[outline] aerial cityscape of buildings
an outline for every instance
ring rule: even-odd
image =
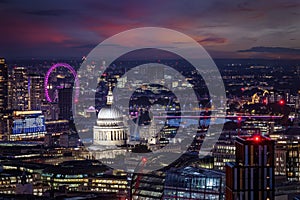
[[[251,1],[247,0],[222,1],[218,0],[203,1],[197,0],[153,0],[149,1],[127,0],[65,0],[37,1],[0,0],[0,200],[220,200],[300,200],[300,0]]]
[[[97,69],[103,69],[105,62],[67,61],[68,64],[49,61],[31,61],[27,64],[8,62],[2,57],[0,63],[0,195],[9,199],[42,199],[46,197],[50,199],[79,197],[83,199],[218,199],[299,199],[300,163],[300,123],[299,119],[300,95],[299,81],[300,77],[299,63],[284,61],[276,63],[271,61],[231,60],[215,60],[225,84],[227,99],[220,99],[226,103],[226,114],[212,106],[207,88],[201,79],[183,60],[173,59],[151,61],[166,64],[181,72],[194,87],[197,98],[197,109],[183,102],[179,102],[171,91],[175,89],[184,91],[189,85],[167,76],[154,67],[152,71],[137,70],[140,80],[128,80],[124,74],[129,68],[149,61],[116,61],[111,64],[104,75],[99,74],[94,105],[81,105],[77,96],[93,91],[84,91],[77,87],[77,76],[76,71],[82,63],[90,70],[85,74],[80,74],[81,81],[89,78],[89,72],[97,74]],[[216,143],[212,146],[209,154],[203,158],[198,156],[201,146],[207,135],[216,133],[208,132],[208,128],[220,125],[219,119],[210,117],[213,112],[218,112],[221,119],[224,115],[225,123]],[[136,155],[154,152],[161,156],[184,151],[180,157],[170,164],[160,163],[155,171],[145,171],[147,166],[151,166],[151,158]],[[118,99],[112,94],[116,87],[123,88],[133,93],[127,108],[114,108],[114,101],[122,101],[122,94],[118,95]],[[148,75],[157,80],[154,84],[145,84],[139,88],[134,87],[142,81],[147,80]],[[196,113],[196,117],[182,116],[177,113],[185,110]],[[180,127],[187,134],[182,138],[174,137]],[[192,137],[192,142],[183,150],[185,137]],[[73,121],[76,114],[82,123],[78,125]],[[169,87],[160,87],[160,80]],[[113,166],[127,166],[126,170]]]

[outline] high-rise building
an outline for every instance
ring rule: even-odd
[[[300,90],[298,90],[297,96],[295,98],[295,107],[297,112],[296,113],[297,117],[298,117],[300,105]]]
[[[7,110],[8,102],[8,68],[4,58],[0,58],[0,136],[2,140],[5,134],[7,134],[7,122],[8,116],[6,110]]]
[[[231,162],[226,164],[226,200],[233,200],[237,199],[242,200],[246,199],[251,200],[273,200],[274,198],[275,190],[274,186],[275,181],[274,176],[274,141],[267,137],[259,135],[254,135],[250,136],[237,137],[235,144],[236,148],[236,162]]]
[[[28,85],[28,78],[27,69],[24,67],[14,67],[12,71],[12,75],[10,80],[10,84],[11,88],[9,91],[9,107],[14,110],[25,111],[23,110],[28,110],[28,104],[29,106],[28,99],[29,101],[28,90],[29,90]]]
[[[225,171],[225,164],[228,162],[234,162],[235,160],[235,147],[234,143],[236,136],[237,138],[238,133],[237,131],[229,130],[223,130],[219,138],[217,143],[215,144],[213,149],[212,151],[212,155],[214,159],[214,169],[218,170],[222,170]]]
[[[4,58],[0,58],[0,112],[3,112],[1,111],[6,110],[8,102],[8,68]]]
[[[12,71],[12,75],[10,79],[10,82],[9,87],[10,85],[9,94],[9,107],[14,110],[24,111],[25,110],[39,110],[41,109],[41,105],[44,98],[43,77],[39,75],[33,74],[28,74],[28,72],[27,68],[23,67],[15,67]]]
[[[278,138],[276,142],[275,149],[275,167],[274,172],[275,170],[275,176],[286,176],[287,174],[287,145],[290,141],[289,139],[289,141],[285,138]],[[292,146],[296,146],[296,144],[300,146],[298,142],[294,145],[290,145]],[[293,174],[289,174],[292,175],[293,177]]]
[[[277,141],[275,151],[275,175],[286,175],[287,180],[290,181],[300,181],[300,162],[299,158],[300,154],[300,137],[299,139],[300,128],[298,127],[290,127],[285,131],[284,136],[281,136]]]
[[[28,109],[31,110],[41,110],[42,105],[42,101],[44,100],[44,86],[43,80],[44,82],[44,77],[34,74],[29,74],[28,77],[28,98],[29,96],[28,105]]]
[[[58,99],[59,115],[59,119],[63,119],[70,120],[72,116],[72,91],[73,91],[72,87],[68,88],[62,88],[58,90]]]

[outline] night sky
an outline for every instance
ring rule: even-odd
[[[0,56],[10,59],[21,58],[80,58],[90,52],[95,46],[108,37],[128,29],[149,26],[170,28],[185,33],[203,45],[213,58],[255,58],[300,59],[300,0],[244,1],[238,0],[227,1],[221,0],[211,0],[207,1],[193,0],[179,0],[131,1],[117,0],[113,1],[95,0],[53,0],[49,1],[31,0],[0,0]]]

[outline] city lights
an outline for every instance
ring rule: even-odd
[[[78,199],[145,200],[300,200],[300,39],[299,0],[249,1],[109,1],[100,0],[78,1],[16,1],[0,0],[0,191],[0,200],[30,199],[35,200]]]

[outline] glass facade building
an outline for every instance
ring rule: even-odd
[[[163,197],[164,200],[185,200],[189,199],[189,200],[193,199],[214,200],[219,200],[224,199],[224,192],[223,190],[224,186],[225,174],[217,171],[201,169],[192,167],[187,167],[179,169],[171,170],[166,174],[165,186]]]

